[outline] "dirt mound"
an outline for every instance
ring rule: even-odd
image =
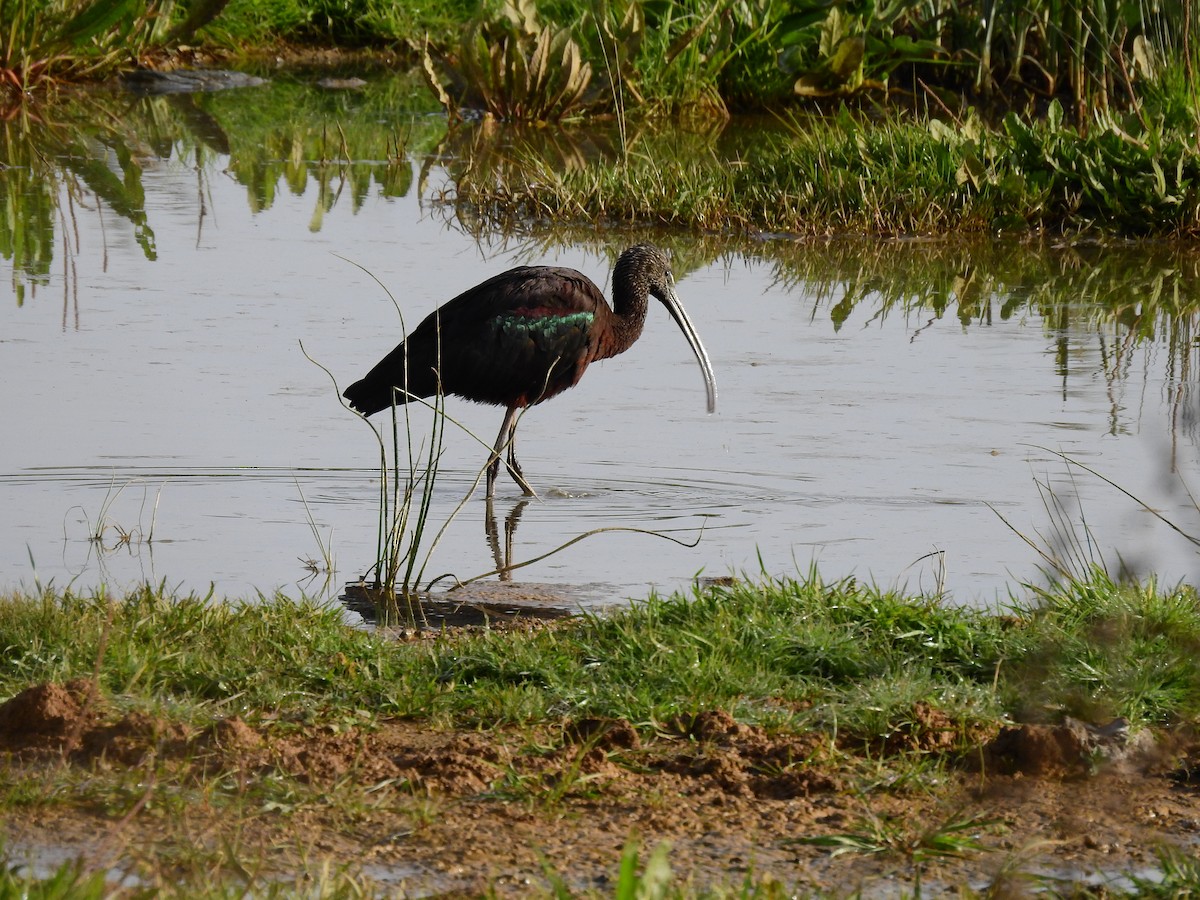
[[[0,740],[6,748],[14,750],[46,750],[60,752],[69,744],[78,743],[82,733],[96,718],[94,707],[98,692],[95,683],[86,679],[78,679],[65,684],[45,683],[29,687],[0,706]]]
[[[150,753],[170,755],[186,752],[192,741],[191,730],[182,723],[141,712],[133,712],[110,721],[104,721],[108,706],[95,682],[89,679],[76,679],[64,684],[49,682],[29,687],[0,706],[0,748],[22,756],[67,755],[73,760],[82,761],[100,758],[123,765],[139,765]]]
[[[662,769],[699,780],[706,790],[717,790],[733,797],[750,798],[789,799],[834,790],[839,787],[839,780],[821,765],[827,751],[828,737],[814,733],[770,735],[761,727],[737,722],[726,710],[702,711],[681,723],[683,735],[693,741],[664,762]]]
[[[111,723],[91,726],[83,731],[78,754],[86,758],[102,758],[128,766],[140,766],[150,755],[163,756],[177,756],[187,753],[192,741],[192,730],[181,723],[135,711]]]
[[[1164,757],[1149,731],[1142,731],[1131,737],[1126,719],[1116,719],[1104,725],[1093,725],[1068,717],[1060,725],[1027,724],[1003,728],[993,741],[986,746],[985,751],[995,770],[1005,774],[1017,773],[1045,778],[1078,778],[1104,771],[1143,771],[1155,765]]]
[[[395,755],[391,762],[415,785],[419,785],[432,792],[453,795],[474,794],[486,790],[500,776],[503,765],[511,759],[510,751],[501,743],[483,734],[467,732],[453,736],[437,748],[416,749]]]
[[[585,744],[603,751],[626,750],[637,750],[642,746],[639,732],[625,719],[611,719],[596,717],[588,717],[568,725],[564,732],[564,737],[573,744]]]
[[[250,753],[261,749],[263,745],[263,739],[258,732],[238,716],[232,716],[215,723],[210,733],[210,738],[214,746],[229,753],[237,755]]]
[[[924,701],[917,701],[911,708],[908,721],[899,725],[884,741],[884,752],[891,754],[906,752],[951,752],[986,742],[995,736],[995,726],[957,722],[944,711]]]

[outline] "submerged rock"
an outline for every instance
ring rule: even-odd
[[[138,69],[122,74],[119,79],[121,86],[131,92],[141,94],[161,94],[203,92],[258,86],[266,83],[265,79],[237,71],[236,70],[202,69],[180,69],[169,71],[160,71],[149,69]]]

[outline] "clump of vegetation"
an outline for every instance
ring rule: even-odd
[[[385,436],[385,429],[350,407],[342,395],[332,372],[308,357],[329,376],[343,406],[355,413],[372,431],[379,453],[379,490],[376,559],[353,588],[374,608],[374,622],[383,625],[424,625],[420,596],[426,565],[441,535],[470,498],[470,490],[431,539],[432,523],[429,518],[447,422],[443,396],[439,391],[430,401],[416,396],[394,397],[390,409],[390,439]],[[415,440],[411,406],[416,404],[430,408],[432,416],[427,442]],[[401,333],[408,337],[398,302],[388,293],[400,317]]]
[[[786,105],[791,101],[862,97],[931,113],[962,113],[963,101],[1040,116],[1050,99],[1059,99],[1077,128],[1087,130],[1094,117],[1117,113],[1195,122],[1200,112],[1196,83],[1200,54],[1191,0],[1170,0],[1153,6],[1134,0],[1098,4],[1092,0],[1001,2],[864,4],[843,0],[784,4],[773,0],[665,0],[610,0],[586,6],[547,0],[515,0],[483,10],[461,0],[441,0],[415,8],[376,0],[282,0],[265,6],[248,0],[92,0],[82,8],[30,0],[3,0],[7,33],[0,37],[0,81],[21,90],[47,76],[77,77],[109,71],[150,51],[170,48],[185,40],[224,47],[261,47],[276,41],[336,42],[384,48],[416,63],[426,51],[440,63],[435,82],[455,88],[447,96],[512,119],[553,120],[583,110],[699,115]]]
[[[490,21],[475,19],[465,30],[460,44],[449,54],[439,54],[435,63],[426,50],[423,63],[431,87],[453,117],[461,106],[484,110],[502,120],[527,121],[557,121],[581,111],[592,76],[591,64],[582,60],[580,49],[566,28],[541,24],[533,0],[507,0],[500,17]]]
[[[874,740],[907,722],[915,700],[927,700],[959,722],[1044,719],[1067,713],[1083,717],[1124,715],[1135,723],[1172,724],[1200,716],[1200,673],[1192,663],[1200,635],[1200,606],[1193,588],[1118,585],[1097,570],[1089,579],[1042,590],[1034,601],[995,611],[948,606],[933,599],[904,596],[848,580],[825,584],[814,572],[802,580],[743,581],[646,602],[609,617],[586,617],[528,635],[485,631],[413,648],[345,625],[338,610],[274,597],[251,603],[212,603],[208,597],[175,597],[148,587],[118,601],[59,592],[7,597],[0,604],[0,646],[10,648],[0,665],[0,694],[9,695],[30,684],[89,676],[96,667],[104,690],[143,703],[169,702],[203,717],[211,703],[235,697],[249,707],[316,715],[339,708],[368,709],[373,716],[436,716],[462,724],[531,723],[548,717],[605,715],[648,724],[707,709],[731,709],[739,717],[783,728],[835,727]]]
[[[1109,232],[1127,236],[1200,234],[1200,163],[1185,132],[1154,127],[1131,135],[1110,117],[1084,133],[1065,125],[1062,107],[1053,102],[1043,123],[1027,124],[1011,113],[1000,130],[990,129],[973,113],[952,127],[937,120],[921,124],[896,115],[868,122],[844,109],[833,118],[789,116],[781,129],[742,149],[734,159],[712,150],[678,154],[653,134],[641,136],[639,144],[620,157],[564,167],[536,155],[512,156],[493,178],[462,177],[457,198],[482,229],[508,229],[523,221],[646,222],[726,232],[808,234],[880,233],[929,234],[1036,230]]]
[[[997,184],[1001,178],[1020,179],[1022,191],[1040,199],[1036,206],[1028,204],[1040,219],[1098,224],[1125,234],[1200,234],[1200,160],[1192,139],[1185,132],[1152,127],[1129,133],[1113,116],[1101,116],[1085,134],[1064,126],[1062,108],[1053,103],[1043,121],[1026,125],[1013,115],[1006,117],[1002,156],[998,155],[986,179],[989,184]],[[1011,171],[1002,175],[997,171],[1000,160]]]

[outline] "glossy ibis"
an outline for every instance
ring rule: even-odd
[[[487,469],[486,497],[492,499],[502,454],[507,447],[507,469],[527,496],[534,495],[516,459],[514,440],[518,412],[576,385],[591,362],[617,355],[630,347],[642,333],[650,295],[661,301],[682,330],[698,360],[706,382],[708,411],[715,410],[716,390],[711,363],[695,329],[681,305],[666,254],[652,245],[640,244],[622,252],[613,271],[613,307],[609,308],[599,287],[575,269],[544,266],[520,266],[493,277],[455,297],[431,314],[372,370],[343,393],[352,407],[367,416],[411,399],[433,396],[439,391],[507,408]]]

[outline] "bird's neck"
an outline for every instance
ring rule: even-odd
[[[634,273],[619,270],[614,273],[613,290],[613,308],[614,314],[611,345],[609,355],[615,355],[628,349],[641,335],[647,314],[648,302],[648,292],[642,280]]]

